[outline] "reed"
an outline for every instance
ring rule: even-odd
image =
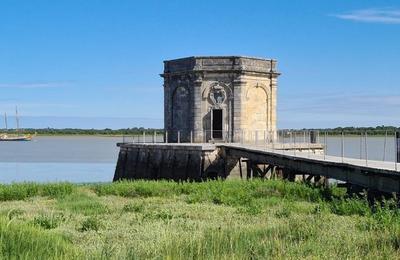
[[[40,229],[26,223],[19,223],[11,221],[1,216],[0,221],[0,259],[64,259],[78,257],[78,253],[71,243],[68,242],[63,236]]]
[[[8,185],[0,184],[0,201],[22,200],[36,196],[46,196],[54,198],[63,197],[66,195],[70,194],[76,189],[75,185],[68,183],[52,183],[48,184],[26,183],[16,183]]]
[[[4,196],[0,204],[0,258],[35,259],[209,259],[238,259],[335,258],[378,259],[397,258],[400,254],[400,213],[395,200],[380,201],[372,205],[363,198],[351,198],[344,195],[343,190],[334,187],[328,190],[304,184],[281,181],[249,181],[230,180],[199,183],[181,183],[162,181],[125,181],[113,183],[86,185],[59,184],[24,184],[2,185],[3,194],[10,194],[13,186],[21,190],[12,195]]]

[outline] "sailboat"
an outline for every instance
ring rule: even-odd
[[[8,126],[7,115],[5,112],[4,116],[6,133],[0,134],[0,141],[31,141],[33,137],[32,135],[26,135],[20,134],[19,123],[19,121],[18,110],[16,106],[16,134],[8,134]]]

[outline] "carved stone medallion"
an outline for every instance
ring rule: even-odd
[[[223,104],[226,99],[226,93],[223,87],[218,84],[216,85],[211,87],[211,88],[209,96],[214,106],[219,107]]]

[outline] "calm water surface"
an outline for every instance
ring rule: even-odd
[[[36,137],[32,142],[0,142],[0,183],[22,182],[24,181],[47,182],[66,181],[79,183],[88,182],[108,182],[112,181],[118,155],[118,149],[115,144],[122,141],[122,137],[66,137]],[[365,159],[366,153],[369,160],[379,160],[394,161],[394,141],[392,137],[388,137],[385,144],[385,137],[369,137],[367,141],[367,153],[365,148],[365,140],[353,136],[344,138],[344,151],[345,157],[357,158],[361,158]],[[327,137],[327,154],[332,155],[341,156],[341,137]],[[321,135],[320,142],[324,144],[324,139]]]
[[[0,142],[0,183],[6,183],[27,181],[46,182],[64,181],[75,182],[107,182],[112,181],[118,154],[117,142],[121,142],[122,138],[114,137],[64,137],[36,137],[32,142]]]

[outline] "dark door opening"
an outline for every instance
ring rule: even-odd
[[[223,115],[222,109],[213,109],[212,112],[213,113],[212,116],[212,137],[215,139],[222,139],[223,135],[222,129],[223,130],[222,125],[223,127],[222,119],[223,119],[222,115]]]

